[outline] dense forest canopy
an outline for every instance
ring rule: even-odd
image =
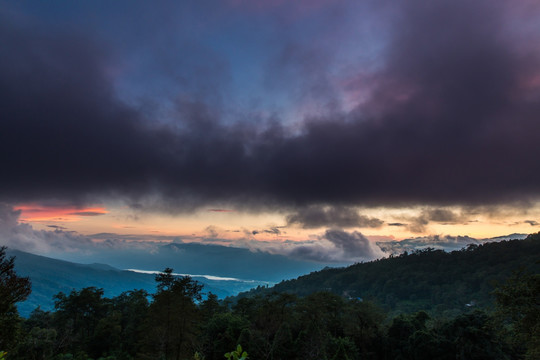
[[[469,308],[493,306],[492,293],[496,285],[517,270],[521,269],[531,272],[540,272],[540,234],[529,235],[525,240],[515,240],[487,243],[480,245],[471,245],[459,251],[448,252],[429,248],[365,263],[360,263],[344,268],[328,268],[291,280],[283,281],[271,288],[259,287],[243,294],[238,297],[268,294],[272,292],[285,292],[303,296],[322,290],[328,291],[344,297],[373,301],[388,311],[395,313],[429,310],[439,314],[454,315]]]

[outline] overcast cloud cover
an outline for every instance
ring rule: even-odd
[[[284,215],[284,223],[233,230],[246,236],[239,240],[223,239],[229,230],[210,224],[198,238],[185,240],[247,247],[255,252],[261,250],[305,260],[334,263],[370,260],[387,254],[431,246],[450,250],[481,241],[464,236],[426,236],[399,242],[372,244],[364,234],[386,227],[422,234],[429,233],[431,225],[464,224],[474,221],[479,213],[495,217],[500,209],[524,209],[540,199],[540,6],[537,1],[478,0],[404,1],[265,0],[58,2],[0,0],[0,169],[0,235],[3,245],[44,255],[59,252],[92,252],[138,245],[152,251],[163,242],[182,242],[182,238],[161,237],[136,239],[126,235],[110,234],[82,235],[53,224],[50,231],[38,230],[23,222],[14,206],[25,203],[79,207],[101,203],[127,204],[135,216],[146,211],[183,213],[206,208],[213,212],[272,212]],[[373,207],[413,207],[418,214],[379,219],[364,210]],[[305,241],[263,241],[264,236],[286,238],[288,226],[317,232]],[[521,220],[534,230],[539,219]],[[92,216],[104,213],[80,210],[79,215]]]
[[[378,226],[376,219],[329,211],[308,216],[314,206],[401,205],[411,204],[446,205],[482,205],[537,199],[540,192],[540,120],[539,4],[533,1],[425,1],[319,2],[228,1],[176,3],[114,2],[101,9],[97,2],[55,3],[1,1],[0,20],[0,106],[2,110],[0,138],[0,199],[6,202],[53,200],[82,203],[110,197],[135,205],[182,211],[213,203],[254,210],[287,208],[299,211],[288,220],[310,229],[328,218],[337,218],[339,226],[368,221],[368,226]],[[227,29],[229,39],[218,29]]]

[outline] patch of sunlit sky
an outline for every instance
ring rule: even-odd
[[[250,213],[218,208],[206,208],[187,214],[167,214],[147,212],[140,213],[124,206],[112,206],[97,205],[83,208],[63,207],[51,207],[29,204],[24,204],[17,207],[21,212],[21,221],[39,230],[61,229],[87,235],[99,233],[111,233],[123,235],[137,235],[152,240],[161,236],[177,236],[188,241],[203,241],[208,238],[231,240],[230,244],[234,245],[236,240],[240,245],[243,240],[275,241],[279,242],[287,240],[302,241],[322,235],[327,227],[305,229],[298,225],[287,224],[286,213]],[[428,221],[413,230],[414,224],[420,222],[427,207],[399,208],[359,208],[358,212],[363,215],[383,220],[384,224],[377,228],[347,228],[348,231],[358,231],[375,241],[398,240],[414,237],[433,235],[465,235],[480,239],[505,235],[513,233],[529,233],[538,231],[536,222],[540,217],[540,206],[531,206],[527,210],[506,208],[496,210],[488,209],[480,210],[445,207],[458,217],[452,221]],[[278,233],[271,232],[270,229],[278,229]]]

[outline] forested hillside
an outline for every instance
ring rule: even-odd
[[[540,234],[532,234],[524,240],[513,240],[475,245],[471,245],[461,250],[448,253],[441,250],[426,249],[365,263],[360,263],[344,268],[329,268],[303,276],[293,280],[284,281],[271,288],[259,287],[248,292],[240,294],[238,298],[273,293],[289,293],[303,296],[319,291],[327,291],[349,298],[374,301],[388,311],[395,313],[429,310],[439,314],[456,314],[468,308],[492,306],[493,302],[492,292],[496,284],[508,276],[514,271],[521,269],[538,272],[540,268]]]
[[[102,289],[91,287],[54,295],[55,310],[50,312],[37,309],[26,319],[18,317],[14,304],[23,300],[29,293],[28,281],[13,272],[13,260],[4,258],[4,248],[0,250],[2,273],[0,317],[0,358],[24,360],[39,359],[68,360],[155,360],[214,360],[223,359],[225,353],[234,358],[286,360],[335,360],[394,359],[429,360],[539,359],[540,353],[540,274],[538,265],[540,234],[535,234],[522,241],[511,241],[474,247],[448,254],[437,251],[427,250],[341,269],[329,269],[283,283],[271,289],[260,288],[232,301],[218,301],[215,295],[209,294],[205,299],[203,286],[189,277],[176,277],[170,268],[155,276],[156,291],[151,296],[144,290],[128,291],[111,298],[105,297]],[[370,278],[374,285],[368,288],[374,295],[360,299],[354,291],[356,285],[368,284]],[[460,306],[459,299],[475,294],[480,298],[474,306]],[[396,307],[392,308],[390,302],[378,301],[379,291],[394,296]],[[423,304],[428,311],[401,311],[404,307],[417,308]],[[444,302],[430,304],[427,299],[431,296]],[[299,295],[291,293],[295,284],[309,284],[297,287]],[[406,297],[406,285],[417,298]],[[497,279],[501,282],[495,287],[485,284]],[[378,281],[393,284],[405,281],[403,285],[381,285]],[[372,274],[367,281],[358,275]],[[228,353],[241,345],[235,354]],[[483,306],[492,303],[493,308]],[[511,273],[520,268],[525,270]]]

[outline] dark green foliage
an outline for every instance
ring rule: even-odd
[[[444,320],[428,325],[430,318],[424,311],[411,315],[401,315],[393,319],[392,324],[388,330],[386,356],[393,359],[446,359],[450,360],[457,359],[468,360],[479,359],[510,359],[511,352],[498,332],[493,322],[493,318],[481,311],[460,315],[454,319]]]
[[[206,355],[205,360],[223,359],[223,354],[240,342],[240,338],[243,331],[249,329],[249,322],[244,318],[238,315],[227,312],[228,313],[218,313],[211,317],[205,324],[203,330],[204,337],[203,340],[203,350]]]
[[[147,321],[148,328],[146,347],[155,354],[166,359],[178,359],[186,357],[195,352],[197,343],[200,317],[200,312],[196,304],[201,301],[201,294],[202,286],[188,277],[176,277],[172,275],[173,269],[166,268],[163,273],[156,276],[157,287],[158,291],[153,296],[153,301],[149,307]]]
[[[214,315],[225,312],[227,308],[221,304],[218,299],[217,295],[210,292],[205,300],[201,303],[199,307],[203,317],[205,321],[213,317]]]
[[[333,347],[337,348],[334,355],[330,360],[348,360],[352,358],[356,358],[358,357],[356,348],[354,343],[350,339],[346,338],[337,338],[339,339],[334,339],[333,343]]]
[[[141,344],[146,335],[144,331],[144,326],[149,306],[148,293],[143,290],[135,290],[123,293],[112,299],[114,317],[118,318],[117,323],[120,327],[120,336],[121,340],[117,343],[121,345],[119,348],[121,353],[127,354],[134,357],[141,351]]]
[[[516,273],[495,291],[499,313],[509,324],[512,336],[512,341],[516,344],[527,344],[527,359],[536,359],[540,358],[540,273],[530,274],[521,271]]]
[[[18,276],[14,270],[14,257],[6,258],[6,247],[0,247],[0,350],[11,350],[17,340],[19,333],[19,316],[15,304],[26,299],[29,295],[31,291],[30,279]]]
[[[20,346],[31,359],[52,359],[55,350],[55,346],[57,338],[57,333],[55,329],[33,327],[21,341]]]
[[[499,286],[495,294],[498,306],[497,313],[481,305],[490,303],[477,300],[477,306],[454,308],[452,312],[431,308],[431,311],[386,312],[374,302],[358,299],[352,291],[328,291],[325,281],[335,280],[333,274],[340,278],[339,287],[347,287],[347,281],[360,281],[353,278],[346,280],[340,272],[348,269],[327,270],[314,275],[326,291],[309,292],[303,296],[282,292],[260,291],[251,297],[241,297],[234,302],[220,302],[215,295],[209,294],[203,301],[202,286],[188,277],[176,277],[169,268],[156,277],[157,292],[151,297],[143,290],[126,292],[114,298],[105,298],[101,289],[92,287],[55,296],[56,311],[48,312],[37,309],[22,324],[22,335],[17,340],[19,347],[9,354],[9,359],[109,360],[158,359],[189,359],[222,360],[227,353],[230,359],[241,358],[246,351],[252,359],[279,360],[354,360],[379,359],[444,360],[531,359],[538,359],[539,294],[540,284],[536,263],[526,263],[539,252],[518,261],[529,271],[518,273]],[[473,274],[484,274],[488,281],[495,270],[486,268],[486,261],[498,266],[492,254],[502,255],[504,249],[521,254],[521,245],[533,252],[535,238],[526,240],[522,245],[507,241],[499,246],[482,246],[447,255],[431,250],[373,263],[394,264],[399,268],[407,264],[417,280],[421,278],[429,284],[435,284],[433,278],[443,279],[436,271],[446,270],[450,264],[442,265],[450,259],[468,270],[477,288],[489,288]],[[425,301],[420,292],[416,292],[417,298],[404,303],[398,290],[402,286],[388,279],[385,283],[390,299],[400,307],[415,308]],[[466,295],[471,293],[466,276],[458,279],[455,291]],[[420,264],[422,259],[433,267],[437,261],[440,266],[435,270]],[[367,274],[372,280],[377,281],[377,274]],[[453,295],[441,293],[439,298],[447,298]],[[459,260],[461,256],[469,257],[469,262]],[[361,263],[351,269],[363,269]],[[239,351],[238,343],[245,347]],[[332,276],[325,280],[324,274]]]
[[[516,358],[521,353],[507,344],[494,325],[494,317],[484,312],[465,313],[454,318],[433,320],[423,311],[408,315],[402,314],[388,321],[383,312],[372,303],[347,299],[328,292],[315,293],[302,299],[289,294],[275,294],[250,300],[249,312],[244,306],[230,310],[219,306],[214,309],[214,299],[197,302],[198,288],[188,279],[179,278],[161,290],[149,305],[143,292],[129,292],[112,299],[102,298],[100,289],[89,288],[57,296],[57,311],[50,313],[37,309],[24,323],[25,336],[21,339],[18,352],[12,353],[12,359],[103,359],[118,360],[141,359],[190,359],[196,352],[199,359],[213,360],[223,359],[223,354],[241,342],[251,358],[276,360],[335,359],[505,359]]]
[[[12,306],[16,303],[24,300],[31,294],[31,285],[28,278],[18,276],[14,270],[14,263],[15,259],[14,257],[6,258],[6,247],[0,247],[0,314],[4,314],[12,311]]]
[[[441,250],[426,249],[365,263],[360,263],[344,268],[329,268],[303,276],[293,280],[284,281],[271,288],[259,288],[240,294],[237,298],[250,297],[275,291],[281,293],[285,292],[303,296],[322,290],[326,290],[341,296],[374,301],[393,314],[408,313],[425,310],[445,316],[452,316],[475,307],[488,307],[494,304],[492,293],[497,281],[502,281],[516,269],[523,267],[536,272],[540,271],[540,264],[535,263],[540,257],[540,235],[531,235],[527,239],[506,241],[470,246],[461,250],[448,253]]]
[[[447,348],[452,351],[455,355],[454,359],[479,359],[504,359],[508,358],[502,345],[504,343],[497,332],[491,317],[482,311],[476,311],[472,313],[460,315],[442,326],[438,331],[440,336],[445,340]]]
[[[79,352],[86,348],[90,349],[90,355],[99,355],[107,344],[102,344],[100,341],[106,334],[96,334],[97,327],[100,322],[105,322],[111,306],[109,299],[103,298],[103,290],[91,287],[79,291],[73,290],[68,296],[61,292],[55,296],[55,307],[56,311],[54,320],[56,324],[57,329],[60,329],[58,336],[71,346],[66,346],[63,350],[73,353]],[[106,331],[101,324],[100,329],[102,332]]]
[[[241,345],[238,345],[236,349],[236,350],[233,351],[225,354],[224,357],[230,360],[244,360],[248,359],[248,355],[247,352],[243,351]]]

